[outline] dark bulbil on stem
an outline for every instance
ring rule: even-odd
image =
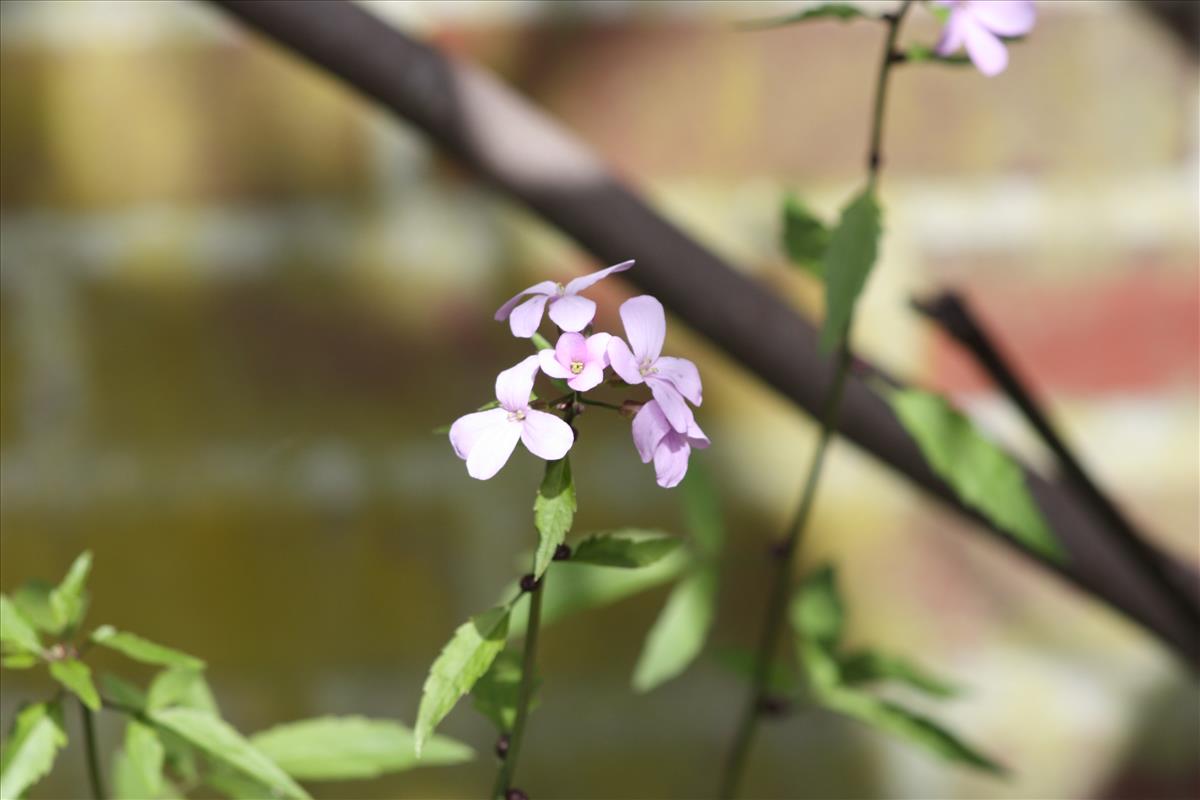
[[[531,573],[525,575],[520,579],[519,584],[520,589],[524,592],[534,592],[540,588],[541,580],[537,578]]]
[[[565,544],[559,544],[553,555],[553,561],[566,561],[571,558],[572,552],[571,547]]]

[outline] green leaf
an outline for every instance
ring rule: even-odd
[[[55,619],[61,622],[61,630],[66,631],[74,630],[81,623],[86,610],[87,602],[85,591],[86,581],[92,565],[92,553],[85,551],[75,559],[61,583],[50,592],[49,601]]]
[[[210,712],[191,708],[175,707],[148,711],[148,717],[153,723],[175,734],[213,759],[234,769],[280,793],[283,797],[308,799],[308,795],[289,775],[223,720]]]
[[[888,391],[885,396],[903,426],[917,442],[926,460],[935,473],[950,485],[964,504],[978,511],[998,527],[1032,550],[1054,561],[1064,561],[1064,553],[1030,494],[1021,468],[1002,450],[979,433],[969,419],[951,407],[947,401],[936,394],[911,389]]]
[[[212,692],[200,671],[184,667],[172,667],[158,674],[152,682],[147,693],[146,705],[148,709],[155,710],[172,706],[178,706],[206,711],[215,715],[219,713]]]
[[[138,712],[144,711],[147,705],[147,695],[137,687],[110,673],[100,673],[99,682],[105,698],[123,708]]]
[[[492,721],[500,732],[509,732],[514,724],[522,674],[521,655],[515,651],[506,649],[498,655],[488,670],[476,683],[471,692],[475,709]],[[530,700],[530,711],[537,705],[536,690],[541,681],[535,674],[533,681],[534,692]]]
[[[728,671],[749,683],[754,681],[756,666],[756,653],[744,648],[725,647],[717,650],[714,654],[715,661]],[[771,692],[786,696],[792,696],[796,694],[799,687],[798,679],[793,669],[787,661],[777,660],[770,667],[767,678],[767,687]]]
[[[822,261],[822,268],[825,280],[825,294],[826,312],[820,340],[821,348],[830,352],[847,332],[857,300],[877,258],[878,241],[881,233],[881,212],[872,189],[868,187],[852,200],[843,211],[840,221],[832,233]]]
[[[39,703],[25,707],[18,715],[9,737],[0,755],[0,800],[15,800],[51,770],[58,750],[66,746],[67,737],[62,725],[61,711],[57,703]]]
[[[499,606],[477,616],[460,626],[433,664],[424,685],[415,731],[414,753],[420,758],[425,744],[436,726],[488,669],[495,658],[505,647],[511,608]]]
[[[875,19],[872,15],[866,14],[854,5],[838,2],[822,4],[808,8],[800,12],[778,17],[767,18],[759,20],[750,20],[740,23],[739,27],[752,30],[775,28],[806,22],[825,19],[832,19],[845,22],[860,18]]]
[[[921,666],[902,658],[867,650],[853,653],[839,660],[842,680],[849,685],[887,681],[898,681],[935,697],[950,697],[956,694],[958,690],[954,685],[935,676]]]
[[[794,196],[789,195],[785,200],[783,208],[783,239],[785,250],[791,262],[818,278],[823,277],[822,260],[829,243],[830,233],[824,224],[814,215]]]
[[[56,618],[50,599],[54,586],[48,582],[36,579],[27,582],[21,586],[13,596],[13,601],[22,615],[39,630],[47,633],[56,634],[60,633],[65,621]]]
[[[638,691],[648,691],[679,675],[700,653],[714,618],[717,589],[717,575],[715,566],[710,565],[684,578],[672,591],[663,610],[648,635],[634,672],[633,687]]]
[[[1003,775],[1006,771],[995,762],[934,721],[891,702],[879,699],[865,693],[848,689],[836,688],[818,694],[819,701],[826,707],[917,745],[948,760],[970,766],[992,774]]]
[[[20,653],[0,659],[0,665],[7,669],[18,670],[28,669],[38,665],[41,661],[39,657],[31,653]]]
[[[424,743],[420,762],[414,755],[414,735],[411,729],[398,723],[355,716],[317,718],[278,726],[251,736],[251,741],[259,750],[295,779],[316,781],[367,779],[424,765],[443,765],[463,763],[472,759],[474,754],[470,747],[445,737],[433,736]]]
[[[558,546],[562,544],[571,527],[576,509],[576,497],[569,460],[565,457],[559,460],[547,462],[545,474],[534,504],[535,526],[539,534],[539,541],[535,555],[534,575],[539,578],[551,562]]]
[[[182,652],[150,641],[132,633],[118,631],[111,626],[105,624],[91,633],[91,640],[95,643],[122,653],[131,659],[144,663],[172,667],[183,667],[195,670],[204,669],[205,663],[201,660]]]
[[[87,707],[94,711],[98,711],[101,705],[99,696],[91,677],[91,670],[84,662],[74,659],[60,660],[49,663],[49,671],[52,677],[78,697]]]
[[[203,771],[203,783],[230,800],[261,800],[278,797],[278,793],[262,782],[230,767],[222,762],[214,762],[210,761]]]
[[[905,61],[911,63],[934,62],[957,66],[964,66],[972,63],[966,54],[958,53],[947,55],[940,55],[934,49],[924,45],[912,45],[904,51]]]
[[[692,462],[684,479],[679,487],[684,519],[684,525],[701,557],[710,560],[718,558],[723,549],[726,533],[718,495],[704,461],[693,452]]]
[[[639,568],[654,564],[678,548],[681,540],[656,531],[629,528],[610,532],[593,534],[577,544],[573,550],[570,561],[574,563],[608,567]]]
[[[814,642],[831,651],[836,648],[840,640],[844,623],[844,610],[840,595],[835,571],[832,566],[827,565],[818,569],[803,580],[791,603],[790,616],[793,627],[804,641]]]
[[[40,654],[42,650],[39,638],[29,621],[23,616],[12,601],[5,595],[0,594],[0,644],[6,652],[21,654]]]
[[[162,773],[165,756],[165,749],[156,732],[153,728],[131,718],[126,725],[124,747],[117,755],[114,766],[114,790],[118,800],[142,800],[159,797],[163,787],[163,777]]]

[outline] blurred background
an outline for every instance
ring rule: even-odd
[[[529,511],[540,465],[521,450],[494,481],[473,482],[436,428],[491,398],[493,375],[527,353],[490,315],[516,289],[602,266],[446,159],[419,134],[200,2],[4,2],[0,7],[0,521],[4,591],[35,575],[56,581],[79,550],[95,551],[92,617],[203,656],[225,715],[245,731],[330,712],[414,719],[425,670],[459,621],[492,603],[533,542]],[[1051,462],[973,365],[907,309],[908,297],[951,286],[964,290],[1032,380],[1107,489],[1170,550],[1197,566],[1199,322],[1196,63],[1180,40],[1128,2],[1039,2],[1040,23],[999,78],[921,64],[895,76],[886,136],[886,239],[856,329],[862,350],[902,376],[949,392],[993,433],[1039,466]],[[1197,696],[1192,679],[1150,636],[984,537],[849,445],[836,446],[804,560],[839,563],[851,610],[851,639],[919,658],[970,689],[936,714],[1016,770],[1008,783],[977,777],[842,719],[812,713],[770,724],[756,745],[745,796],[869,798],[1179,798],[1200,792]],[[490,68],[577,133],[693,236],[815,316],[819,288],[781,258],[779,202],[790,189],[830,218],[861,182],[870,92],[882,36],[876,25],[826,22],[750,34],[733,23],[800,7],[795,3],[521,2],[365,3],[390,22]],[[543,640],[544,703],[533,716],[520,783],[542,798],[660,798],[708,796],[744,689],[709,658],[648,697],[628,689],[633,664],[667,587],[553,626]],[[677,323],[667,349],[698,361],[707,388],[699,419],[715,444],[702,458],[717,480],[732,540],[713,647],[749,645],[763,601],[763,549],[791,512],[815,430],[808,418]],[[620,420],[590,415],[575,454],[582,531],[632,523],[681,530],[677,496],[656,487]],[[492,777],[490,726],[464,703],[442,727],[481,752],[471,766],[421,770],[370,783],[316,787],[320,797],[476,797]],[[78,797],[84,792],[83,758],[75,744],[32,797]],[[48,690],[27,673],[3,674],[3,725],[22,699]],[[612,279],[596,287],[600,324],[613,329],[630,285]],[[917,9],[904,39],[933,43],[938,26]],[[119,720],[101,718],[104,745],[117,746]]]

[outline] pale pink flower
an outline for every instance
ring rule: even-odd
[[[577,294],[611,274],[629,269],[635,262],[631,260],[573,279],[565,285],[549,280],[538,283],[520,292],[499,308],[495,315],[497,321],[508,319],[513,335],[522,338],[530,338],[540,325],[543,313],[548,305],[550,319],[562,330],[568,332],[580,332],[594,319],[596,304],[592,301]],[[521,302],[526,295],[532,296]]]
[[[965,46],[970,59],[981,72],[988,76],[997,75],[1006,68],[1008,60],[1007,49],[999,37],[1023,36],[1032,30],[1037,16],[1033,0],[939,0],[938,5],[950,8],[950,16],[936,49],[938,55],[947,56]]]
[[[665,336],[665,315],[661,302],[647,294],[630,299],[621,305],[620,312],[629,344],[614,336],[608,346],[609,361],[613,369],[628,384],[646,383],[674,431],[685,433],[693,422],[693,416],[684,399],[699,407],[702,401],[702,387],[698,370],[692,362],[683,358],[665,357],[660,355]]]
[[[546,460],[561,459],[573,445],[574,435],[569,425],[556,415],[530,408],[530,395],[539,366],[538,356],[531,355],[513,367],[503,371],[497,376],[495,388],[500,407],[464,415],[452,424],[449,435],[455,453],[467,462],[467,470],[471,477],[484,480],[494,476],[510,457],[519,439],[533,455]]]
[[[685,432],[674,431],[657,401],[651,400],[639,410],[632,423],[632,433],[635,445],[644,464],[654,460],[657,484],[665,488],[675,487],[682,480],[686,473],[692,448],[705,449],[711,442],[692,418]]]
[[[607,350],[611,335],[607,333],[598,333],[586,338],[578,333],[564,333],[559,338],[554,349],[542,349],[538,354],[542,371],[554,378],[565,379],[569,387],[580,392],[587,391],[599,385],[604,380],[604,370],[609,364]]]

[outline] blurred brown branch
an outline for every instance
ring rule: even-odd
[[[814,327],[764,287],[745,277],[663,218],[623,184],[587,148],[531,104],[486,73],[395,30],[352,3],[327,0],[292,3],[246,0],[211,0],[273,40],[321,66],[413,124],[503,192],[517,198],[602,261],[612,263],[636,257],[639,266],[626,275],[742,366],[813,414],[834,374],[834,362],[819,354]],[[1067,487],[1025,471],[1034,498],[1068,553],[1067,564],[1059,568],[1025,549],[964,506],[926,464],[916,445],[860,374],[846,383],[840,431],[848,438],[997,537],[1157,634],[1194,668],[1200,663],[1200,632],[1172,601],[1170,591],[1139,565],[1111,546],[1102,520]],[[1187,574],[1194,589],[1197,580],[1186,566],[1173,563],[1172,570]],[[1155,550],[1155,557],[1167,563],[1171,558]]]

